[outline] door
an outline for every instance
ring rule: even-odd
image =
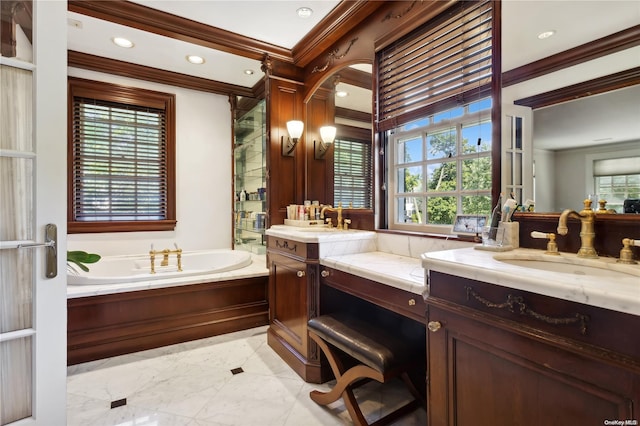
[[[0,395],[0,425],[62,425],[66,422],[66,220],[66,2],[2,0],[2,56],[0,60]],[[56,246],[43,247],[46,232],[50,240],[57,236]],[[47,267],[47,252],[61,254]]]
[[[533,127],[533,113],[530,107],[503,104],[502,109],[503,116],[502,121],[502,188],[501,192],[507,196],[513,194],[519,202],[523,204],[528,200],[538,201],[535,197],[535,166],[533,156],[532,131]]]

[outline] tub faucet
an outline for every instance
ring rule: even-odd
[[[176,254],[177,260],[177,264],[178,272],[182,272],[182,261],[181,259],[182,251],[176,244],[176,250],[172,250],[166,249],[159,251],[153,250],[153,246],[149,253],[150,257],[150,273],[155,275],[155,256],[158,254],[162,254],[163,256],[160,266],[165,267],[169,266],[169,254]]]
[[[162,250],[163,257],[160,265],[161,267],[165,267],[169,265],[169,257],[170,251],[169,249],[166,249]]]
[[[595,232],[595,219],[596,215],[591,206],[592,201],[589,199],[584,199],[584,208],[579,213],[573,210],[567,209],[562,212],[559,219],[557,230],[558,234],[565,235],[568,233],[567,222],[567,217],[572,217],[581,220],[581,230],[580,234],[581,240],[581,246],[577,254],[578,257],[585,258],[597,258],[598,256],[594,248]]]

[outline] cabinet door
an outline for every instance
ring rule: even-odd
[[[270,275],[269,279],[270,293],[270,322],[273,330],[303,356],[307,357],[307,321],[308,317],[307,300],[308,295],[307,280],[307,265],[303,262],[294,260],[287,257],[275,254],[270,254]]]
[[[428,356],[428,407],[429,425],[520,425],[525,426],[583,424],[605,424],[605,420],[634,419],[633,405],[640,403],[640,377],[637,371],[631,371],[596,358],[564,350],[556,346],[547,344],[534,335],[526,336],[512,332],[503,321],[494,321],[482,315],[461,315],[429,305],[427,338]]]

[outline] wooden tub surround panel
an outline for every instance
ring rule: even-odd
[[[68,299],[67,364],[70,365],[222,334],[268,324],[268,303],[267,290],[268,276],[188,285]]]

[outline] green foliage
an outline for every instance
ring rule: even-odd
[[[75,264],[81,269],[87,273],[90,269],[84,264],[90,264],[98,262],[101,258],[101,256],[97,254],[92,253],[88,253],[84,251],[67,251],[67,261]]]
[[[410,169],[406,167],[405,171],[404,182],[406,192],[414,192],[414,190],[420,190],[422,185],[421,178],[419,174],[414,174],[410,173]]]
[[[456,197],[428,197],[427,210],[429,221],[432,224],[452,224],[456,215]]]
[[[486,156],[475,159],[470,159],[462,161],[462,189],[466,191],[481,190],[491,190],[491,158]],[[452,224],[457,213],[457,204],[455,196],[437,197],[430,196],[427,200],[427,211],[428,223],[437,224]],[[447,161],[443,158],[443,162],[434,169],[427,183],[428,191],[456,191],[457,181],[457,167],[455,161]],[[444,153],[455,153],[456,145],[455,132],[444,132],[430,136],[431,154],[438,157]],[[462,201],[462,214],[489,214],[491,210],[491,201],[489,196],[463,196]],[[420,176],[411,173],[407,167],[404,178],[406,191],[410,192],[415,188],[419,188]],[[483,145],[479,150],[484,153],[491,148],[487,145]],[[464,146],[471,147],[470,151],[477,149],[464,141]]]

